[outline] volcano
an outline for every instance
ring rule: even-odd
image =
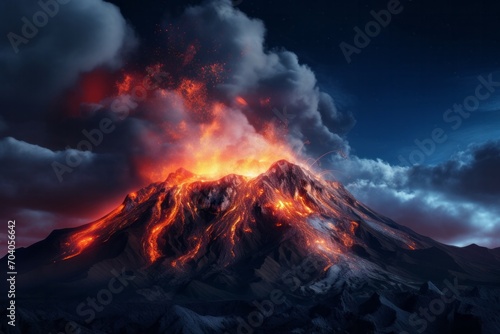
[[[300,166],[283,160],[275,163],[265,172],[252,178],[234,174],[215,180],[209,180],[181,168],[164,180],[127,195],[121,205],[103,218],[81,227],[54,231],[46,239],[27,248],[17,250],[17,297],[19,320],[17,333],[70,333],[116,333],[444,333],[500,333],[500,249],[489,249],[473,245],[463,248],[448,246],[418,234],[378,214],[358,201],[338,182],[327,180]]]

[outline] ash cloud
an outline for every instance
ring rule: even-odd
[[[338,111],[333,98],[318,87],[315,75],[309,67],[300,63],[295,53],[280,49],[270,49],[265,47],[265,27],[261,20],[250,18],[236,8],[227,0],[208,1],[203,5],[189,8],[179,17],[168,21],[165,26],[167,48],[161,60],[163,70],[169,73],[168,80],[134,111],[127,121],[131,130],[129,135],[137,149],[130,153],[136,161],[146,161],[149,166],[163,166],[177,162],[177,167],[197,168],[191,165],[197,163],[188,157],[197,157],[198,161],[210,161],[210,157],[232,155],[234,160],[252,159],[257,162],[262,157],[272,155],[274,140],[269,138],[269,126],[279,129],[276,136],[284,147],[276,154],[276,159],[290,157],[289,150],[298,155],[315,157],[334,150],[348,155],[349,145],[345,136],[354,124],[352,115]],[[205,142],[207,131],[214,140]],[[106,104],[107,109],[112,109],[112,105]]]
[[[315,74],[308,66],[300,63],[296,53],[281,49],[269,49],[265,47],[265,37],[266,31],[262,21],[250,18],[239,10],[234,8],[228,0],[206,2],[205,6],[189,7],[183,16],[174,23],[182,33],[182,40],[172,36],[171,42],[182,49],[182,42],[188,41],[193,42],[195,64],[199,67],[217,62],[223,64],[226,77],[224,81],[211,87],[209,94],[228,104],[232,104],[236,97],[243,97],[248,103],[248,108],[240,108],[258,132],[264,122],[276,121],[286,123],[289,141],[296,147],[301,147],[304,141],[308,140],[313,144],[307,147],[308,152],[314,156],[334,149],[348,153],[350,148],[344,136],[354,126],[355,120],[351,114],[339,112],[332,97],[319,89]],[[270,102],[263,105],[262,100]]]

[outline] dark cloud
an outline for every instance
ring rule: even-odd
[[[62,227],[74,227],[82,225],[89,222],[89,218],[76,217],[71,215],[65,215],[57,213],[36,210],[28,209],[15,209],[11,210],[0,210],[0,217],[5,217],[5,221],[12,220],[16,220],[16,244],[21,247],[27,246],[46,238],[54,229],[58,229]],[[0,233],[0,238],[7,239],[7,234],[5,230]]]
[[[76,82],[79,74],[104,66],[117,68],[122,62],[122,56],[137,43],[132,30],[127,24],[117,7],[101,0],[76,1],[50,0],[35,1],[22,0],[18,1],[1,1],[0,6],[0,31],[3,36],[0,40],[0,107],[5,118],[23,120],[41,113],[49,102],[63,90]],[[49,4],[48,8],[40,4]]]
[[[27,209],[59,215],[77,217],[96,218],[96,214],[101,214],[110,209],[110,205],[115,205],[121,201],[134,184],[133,174],[127,168],[128,164],[124,157],[117,154],[111,155],[83,152],[75,150],[59,151],[54,151],[8,137],[0,140],[0,159],[1,163],[0,184],[0,200],[1,204],[0,215],[6,219],[12,219],[16,213]],[[55,163],[67,164],[67,158],[79,163],[59,181],[53,167]]]
[[[412,185],[417,185],[441,191],[450,195],[485,204],[492,204],[498,206],[500,203],[500,179],[498,176],[500,169],[500,141],[495,142],[490,142],[480,146],[474,146],[445,163],[434,167],[417,166],[411,171],[410,178]]]
[[[478,243],[485,246],[500,247],[500,208],[499,204],[500,186],[497,175],[500,165],[500,142],[489,142],[481,145],[473,145],[442,164],[432,167],[419,166],[411,167],[392,166],[384,161],[378,160],[361,159],[354,156],[347,160],[339,160],[333,163],[339,170],[336,174],[359,199],[379,212],[388,216],[397,222],[405,225],[420,233],[447,243],[462,244]]]
[[[227,166],[235,167],[227,156],[236,161],[248,159],[257,162],[268,156],[279,158],[290,158],[289,150],[298,155],[316,156],[334,150],[348,152],[349,146],[345,136],[354,123],[353,116],[338,111],[332,97],[319,89],[315,75],[309,67],[300,63],[296,54],[282,49],[269,49],[265,44],[265,28],[262,21],[251,18],[232,6],[230,1],[217,0],[206,2],[203,6],[190,7],[179,17],[169,20],[165,28],[168,45],[161,63],[162,70],[169,72],[167,82],[158,89],[148,93],[148,99],[135,109],[127,121],[130,125],[129,138],[138,149],[129,152],[135,161],[143,161],[150,166],[162,166],[166,169],[185,167],[197,172],[197,164],[221,157],[228,160]],[[273,138],[269,135],[270,125],[278,130]],[[281,143],[283,151],[274,146],[277,140]],[[112,109],[112,104],[105,100],[105,105],[108,110]]]
[[[128,168],[128,161],[118,152],[102,152],[103,147],[95,153],[64,149],[66,145],[74,146],[82,137],[81,128],[90,126],[87,119],[72,127],[79,130],[69,135],[64,135],[67,123],[51,118],[52,108],[68,88],[77,83],[81,75],[102,67],[116,69],[123,64],[124,57],[137,43],[133,31],[122,16],[118,7],[100,0],[78,1],[29,1],[1,1],[0,6],[0,31],[3,36],[0,41],[0,135],[4,136],[0,141],[0,216],[4,219],[17,219],[20,245],[27,245],[47,235],[52,229],[76,225],[97,218],[119,202],[134,183]],[[51,164],[55,162],[65,163],[68,155],[81,158],[81,164],[70,173],[64,174],[64,182],[59,182]]]
[[[296,53],[281,49],[269,49],[265,47],[265,28],[262,21],[251,18],[232,6],[230,0],[210,1],[204,6],[190,7],[174,24],[181,29],[173,29],[172,43],[182,50],[191,47],[196,67],[201,67],[215,63],[223,64],[224,72],[228,74],[223,82],[211,88],[210,95],[230,104],[237,96],[242,97],[249,103],[249,107],[242,110],[253,126],[259,131],[260,124],[274,119],[287,125],[291,142],[298,147],[303,147],[302,142],[309,140],[313,143],[306,148],[314,155],[322,154],[333,149],[349,152],[349,145],[343,136],[354,126],[354,119],[351,114],[342,113],[336,108],[333,98],[319,89],[315,75],[309,67],[300,63]]]

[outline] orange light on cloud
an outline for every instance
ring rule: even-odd
[[[236,100],[237,103],[242,106],[248,106],[248,102],[243,98],[241,97],[237,97]]]

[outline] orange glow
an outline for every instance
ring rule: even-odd
[[[80,248],[84,248],[91,244],[95,239],[95,237],[91,236],[84,238],[80,240],[77,242],[77,246]]]
[[[342,235],[342,239],[341,239],[344,245],[344,246],[348,247],[352,247],[354,243],[353,238],[352,240],[351,236],[346,233],[343,233]]]
[[[248,105],[247,101],[243,98],[241,97],[237,97],[236,100],[237,103],[243,106],[248,106]]]
[[[180,84],[177,90],[176,90],[178,94],[182,96],[185,104],[188,109],[192,114],[195,118],[202,120],[206,120],[210,118],[210,111],[208,100],[207,90],[206,85],[202,82],[197,81],[189,79],[183,79]]]
[[[350,227],[350,231],[352,235],[354,235],[356,231],[359,226],[359,223],[358,223],[354,221],[352,221]]]
[[[183,147],[183,151],[179,152],[174,159],[163,160],[160,164],[157,160],[137,159],[136,164],[143,178],[149,182],[155,182],[166,179],[169,174],[180,168],[185,168],[198,175],[202,176],[207,180],[214,180],[233,173],[250,177],[254,177],[266,171],[275,161],[283,159],[300,165],[300,160],[292,150],[287,143],[283,142],[276,132],[270,129],[263,134],[254,134],[248,138],[233,138],[226,135],[227,127],[231,126],[224,118],[223,106],[215,103],[209,113],[213,118],[211,122],[200,125],[196,133],[188,132],[186,123],[180,122],[176,128],[163,128],[172,140],[185,140],[184,138],[192,136]],[[160,140],[155,133],[145,135],[145,141],[155,143]]]
[[[125,207],[122,205],[106,216],[95,222],[85,226],[84,230],[71,235],[65,245],[69,246],[67,250],[63,254],[62,259],[64,260],[72,258],[80,254],[90,246],[98,239],[105,241],[116,231],[120,229],[124,222],[116,219]],[[110,224],[112,228],[108,228]]]
[[[416,250],[417,248],[417,246],[415,242],[411,241],[410,241],[408,245],[408,248],[411,250]]]
[[[131,75],[127,74],[123,79],[123,80],[119,82],[118,81],[116,85],[118,90],[118,95],[123,95],[129,93],[129,92],[131,88],[132,81],[133,79]]]
[[[241,254],[242,246],[262,230],[262,221],[257,221],[254,212],[256,205],[261,208],[261,215],[267,220],[275,222],[271,227],[284,237],[291,228],[295,242],[326,261],[325,271],[336,261],[337,257],[354,245],[357,239],[355,233],[360,224],[335,206],[334,194],[335,188],[328,181],[316,180],[325,187],[324,191],[303,192],[307,187],[294,190],[279,187],[269,183],[268,174],[260,175],[254,178],[233,176],[226,178],[210,181],[184,170],[169,175],[164,183],[152,185],[139,191],[129,194],[125,203],[103,218],[82,228],[68,237],[63,246],[65,250],[61,259],[66,260],[76,256],[95,245],[106,241],[116,232],[135,222],[146,212],[150,212],[141,240],[143,254],[149,263],[162,262],[178,270],[185,270],[186,266],[193,264],[205,254],[209,245],[216,241],[220,242],[221,252],[218,261],[225,266],[235,262]],[[200,204],[200,193],[224,191],[229,184],[237,185],[237,190],[224,195],[228,204],[216,207],[215,212],[211,204]],[[207,212],[216,216],[208,221],[204,220]],[[182,239],[186,226],[189,232],[186,239]],[[304,170],[308,177],[315,178],[314,174]],[[409,242],[408,246],[411,250],[415,245]],[[281,167],[273,167],[272,171]]]
[[[280,200],[278,204],[275,206],[279,209],[283,209],[285,208],[285,204]]]
[[[234,97],[234,104],[216,100],[210,94],[214,87],[220,83],[226,73],[224,63],[211,63],[198,68],[198,76],[182,77],[157,87],[148,94],[147,108],[149,116],[154,117],[154,126],[142,127],[137,135],[138,146],[144,148],[134,155],[132,160],[144,183],[162,181],[171,173],[180,168],[184,168],[211,181],[233,173],[250,177],[254,177],[265,171],[275,161],[284,159],[297,164],[301,163],[301,152],[291,147],[285,133],[272,120],[250,119],[246,113],[252,113],[251,107],[254,103],[262,108],[270,108],[270,97],[257,97],[251,102],[248,97],[238,96]],[[154,77],[161,72],[162,65],[155,65],[148,68],[148,74],[144,76],[127,73],[120,82],[116,83],[118,95],[130,94],[134,87],[144,85],[144,78],[149,78],[153,83],[166,76]],[[182,57],[185,65],[197,67],[195,59],[198,48],[196,44],[188,45]],[[155,152],[156,154],[142,154],[145,152]]]
[[[183,188],[183,184],[174,191],[173,207],[170,211],[165,219],[155,225],[148,237],[146,241],[146,245],[147,251],[152,262],[156,261],[161,255],[161,253],[158,248],[158,240],[160,233],[170,225],[172,224],[178,213],[180,208],[180,202],[182,194]],[[161,207],[157,209],[161,211]]]

